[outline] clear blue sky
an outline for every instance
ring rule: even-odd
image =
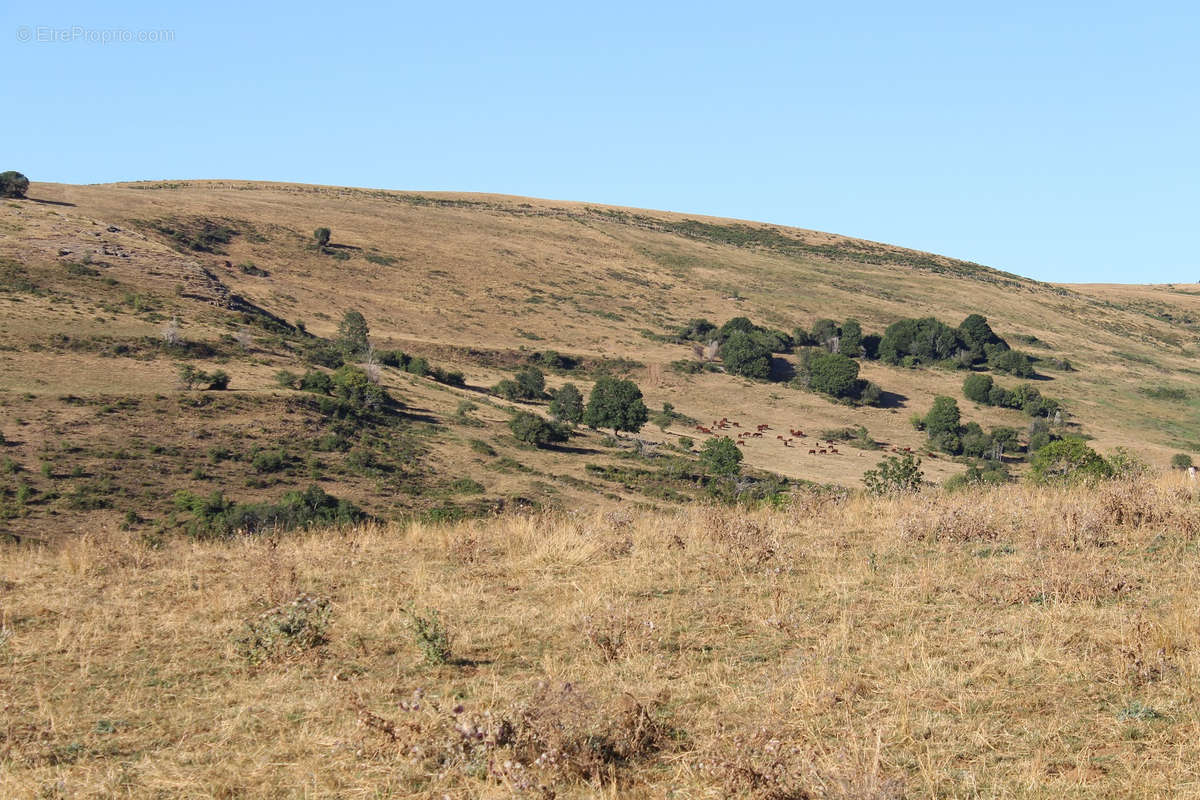
[[[1197,236],[1200,177],[1200,8],[1193,2],[1002,3],[896,2],[757,4],[501,3],[424,4],[172,3],[66,3],[8,0],[0,10],[6,118],[0,137],[1,169],[19,169],[32,179],[79,183],[168,178],[243,178],[419,190],[486,191],[713,214],[820,229],[944,253],[1050,281],[1200,282]],[[87,42],[109,31],[172,31],[169,42]],[[50,29],[78,28],[81,36],[68,41],[37,41]]]

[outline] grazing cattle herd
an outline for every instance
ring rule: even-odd
[[[739,422],[723,416],[720,420],[715,420],[708,426],[696,424],[695,431],[714,437],[728,434],[722,433],[735,428],[742,429]],[[772,430],[769,424],[756,424],[753,431],[741,430],[735,437],[736,444],[745,447],[748,440],[764,438],[764,433]],[[795,447],[794,442],[799,442],[799,446],[803,446],[808,436],[801,429],[789,428],[787,436],[777,433],[775,438],[785,447],[790,448]],[[823,443],[819,437],[813,437],[816,446],[808,448],[807,453],[811,455],[842,455],[838,449],[834,440],[827,440]],[[911,448],[900,448],[892,447],[892,452],[912,452]]]

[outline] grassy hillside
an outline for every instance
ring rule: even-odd
[[[652,411],[665,402],[702,424],[722,417],[810,435],[861,424],[883,448],[925,451],[927,438],[908,423],[940,394],[957,396],[967,421],[1025,429],[1028,416],[963,400],[961,371],[863,364],[862,375],[890,393],[888,408],[853,407],[780,384],[715,373],[680,374],[669,365],[691,357],[689,346],[668,341],[675,328],[699,316],[719,324],[737,315],[787,331],[821,317],[856,318],[872,333],[901,318],[934,315],[955,326],[970,312],[983,312],[1000,335],[1039,358],[1040,390],[1066,403],[1071,424],[1103,452],[1122,446],[1161,466],[1176,452],[1200,451],[1195,380],[1200,291],[1186,287],[1052,286],[954,259],[826,234],[751,223],[503,196],[431,194],[246,182],[191,181],[84,186],[33,184],[28,199],[4,201],[0,212],[0,530],[40,539],[105,522],[156,535],[186,526],[190,513],[174,499],[180,490],[202,498],[217,490],[241,504],[271,503],[313,484],[381,519],[446,519],[515,507],[574,507],[636,503],[664,508],[704,493],[694,459],[678,442],[694,425],[647,426],[641,436],[673,459],[653,458],[632,444],[585,431],[565,446],[536,450],[515,440],[506,426],[512,405],[485,390],[544,350],[568,354],[573,368],[547,371],[551,389],[571,380],[585,390],[604,371],[638,382]],[[363,312],[378,350],[398,349],[466,376],[460,388],[384,366],[380,382],[397,402],[387,413],[337,420],[312,394],[279,387],[276,372],[314,368],[308,355],[351,308]],[[812,455],[767,436],[744,445],[747,469],[797,482],[855,487],[880,454],[843,446],[837,456]],[[230,375],[226,393],[181,389],[178,373],[182,365]],[[935,483],[963,471],[964,466],[930,451],[922,468]],[[333,229],[329,248],[314,247],[311,232],[320,225]],[[163,341],[171,321],[178,320],[176,345]]]
[[[160,548],[102,524],[57,548],[0,549],[0,664],[5,712],[0,722],[0,795],[13,798],[204,797],[487,797],[1008,798],[1155,798],[1196,796],[1200,756],[1195,558],[1200,515],[1193,488],[1171,479],[1108,483],[1097,489],[1034,489],[1022,486],[881,500],[817,492],[798,495],[787,509],[748,511],[694,504],[671,512],[608,512],[519,515],[448,525],[381,526],[215,542],[172,540]]]

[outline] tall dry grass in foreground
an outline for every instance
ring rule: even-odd
[[[1175,478],[1067,490],[1006,487],[981,492],[888,499],[804,497],[780,512],[691,507],[675,513],[510,517],[445,527],[386,527],[218,543],[175,542],[153,551],[126,534],[102,531],[52,550],[11,548],[0,551],[0,797],[725,797],[784,798],[1200,797],[1200,741],[1196,697],[1200,660],[1200,584],[1197,568],[1200,505]]]

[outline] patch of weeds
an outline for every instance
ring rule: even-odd
[[[422,654],[426,663],[432,666],[438,666],[450,663],[452,656],[451,644],[452,638],[437,610],[428,610],[420,614],[413,606],[405,610],[411,622],[416,643]]]
[[[469,444],[472,451],[478,454],[490,457],[495,457],[498,453],[492,446],[483,440],[475,439],[470,439]]]
[[[327,643],[331,612],[329,599],[307,595],[301,595],[288,603],[271,609],[246,622],[247,629],[234,643],[240,656],[251,664],[282,660],[302,654]]]
[[[1117,718],[1120,721],[1152,721],[1161,719],[1165,716],[1153,708],[1139,701],[1135,700],[1129,703],[1118,713]]]
[[[477,481],[468,477],[463,477],[452,482],[449,487],[450,491],[460,494],[480,494],[485,491],[485,487]]]

